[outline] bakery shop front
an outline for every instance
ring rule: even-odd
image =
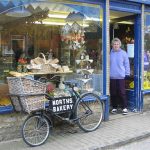
[[[73,80],[80,77],[81,78],[80,72],[84,70],[88,72],[92,75],[92,79],[86,85],[87,90],[93,89],[99,93],[103,93],[103,75],[102,40],[103,18],[103,9],[101,5],[97,4],[91,4],[83,2],[75,2],[69,1],[65,2],[59,1],[28,1],[24,0],[20,1],[9,0],[4,2],[0,2],[0,40],[0,83],[1,89],[5,89],[1,93],[0,102],[2,113],[8,112],[11,107],[9,97],[7,96],[8,92],[7,77],[25,77],[36,80],[42,77],[50,78],[57,75],[61,76],[60,80]],[[63,84],[57,84],[51,89],[55,88],[55,86],[62,88]],[[63,109],[69,109],[65,104]],[[51,93],[54,94],[52,89]]]
[[[127,88],[129,103],[129,108],[133,111],[142,111],[146,103],[149,103],[147,99],[144,95],[149,93],[149,45],[149,22],[150,2],[146,1],[132,0],[101,0],[97,1],[81,0],[66,1],[58,0],[55,1],[51,0],[39,1],[41,0],[23,0],[19,1],[13,0],[0,1],[0,106],[0,112],[2,113],[12,111],[10,101],[7,95],[8,91],[7,82],[7,76],[26,76],[29,78],[37,79],[41,77],[49,77],[60,74],[62,75],[61,80],[73,80],[76,78],[81,78],[80,73],[83,69],[91,73],[92,78],[85,87],[89,90],[92,89],[103,95],[109,95],[109,65],[110,41],[115,37],[120,38],[123,44],[122,46],[127,50],[130,59],[131,77],[127,84]]]

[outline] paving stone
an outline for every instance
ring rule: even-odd
[[[48,146],[50,150],[51,149],[56,150],[62,149],[60,150],[96,150],[111,149],[124,144],[129,143],[135,140],[150,136],[150,121],[149,117],[150,115],[150,111],[146,111],[148,112],[140,113],[129,113],[129,115],[124,116],[120,114],[118,115],[113,115],[115,116],[110,115],[110,120],[106,122],[103,122],[99,128],[95,131],[87,133],[86,133],[81,130],[76,126],[70,126],[66,124],[64,124],[60,126],[55,127],[52,133],[47,142],[43,145],[42,146],[43,149]],[[20,128],[22,123],[26,116],[19,115],[15,115],[17,122],[11,115],[10,118],[12,119],[13,123],[8,121],[4,122],[0,125],[0,141],[3,141],[12,139],[16,139],[21,137],[20,132]],[[2,120],[5,120],[5,117],[10,117],[7,115],[4,117],[3,115]],[[37,148],[37,150],[39,149],[41,148]]]

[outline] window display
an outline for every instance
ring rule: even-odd
[[[13,71],[20,73],[34,72],[42,73],[46,72],[48,73],[73,71],[76,75],[77,71],[77,65],[76,60],[81,60],[80,65],[88,70],[92,70],[92,74],[99,77],[99,79],[97,87],[101,87],[102,90],[102,45],[102,8],[98,5],[85,4],[78,3],[74,4],[73,2],[57,2],[57,8],[55,2],[47,2],[45,1],[41,3],[38,2],[26,4],[25,8],[20,6],[21,9],[24,8],[27,13],[28,11],[30,15],[21,15],[15,14],[7,16],[13,13],[10,11],[16,12],[16,8],[4,12],[5,19],[0,20],[0,25],[3,26],[0,32],[1,36],[1,53],[0,58],[1,64],[6,64],[0,66],[0,74],[6,76],[4,73],[7,67],[8,72]],[[45,62],[40,64],[35,61],[40,53],[42,53],[44,57]],[[52,63],[48,62],[49,60],[53,61],[57,60],[57,62]],[[9,67],[4,66],[9,63]],[[44,7],[46,3],[46,8]],[[51,56],[51,51],[53,56]]]
[[[149,23],[150,18],[150,14],[146,14],[145,17],[145,29],[144,42],[145,40],[144,47],[144,56],[143,61],[144,61],[143,65],[144,63],[143,71],[144,69],[143,78],[143,89],[148,90],[146,89],[150,89],[150,44],[149,46],[150,38],[150,29],[149,31],[150,25],[150,21]]]

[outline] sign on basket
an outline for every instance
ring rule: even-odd
[[[54,99],[49,101],[49,107],[54,113],[67,112],[72,110],[75,102],[74,101],[74,97],[57,97],[59,98],[54,98]]]

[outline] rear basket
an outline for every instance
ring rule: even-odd
[[[19,77],[7,77],[8,84],[9,88],[9,92],[11,96],[11,100],[15,110],[18,111],[24,111],[29,113],[36,110],[45,109],[45,102],[46,100],[45,95],[36,96],[31,96],[30,94],[44,94],[46,91],[46,84],[43,83],[32,79],[23,78]],[[21,96],[24,94],[28,94],[27,96]]]

